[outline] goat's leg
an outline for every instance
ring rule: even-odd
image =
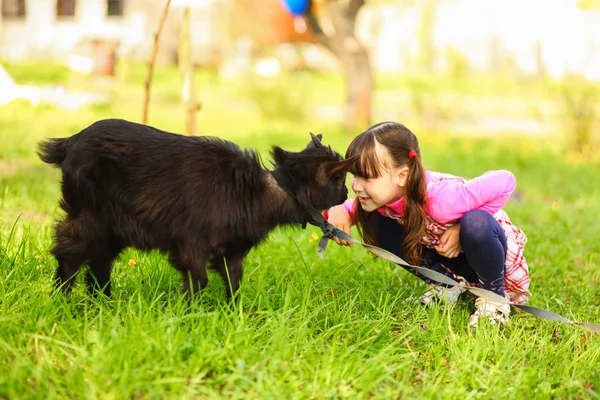
[[[206,270],[207,254],[195,252],[197,254],[188,253],[181,251],[173,251],[170,255],[170,262],[175,268],[181,272],[183,280],[182,291],[186,296],[190,297],[198,293],[207,286],[208,280]]]
[[[58,267],[56,270],[54,280],[56,288],[62,290],[65,294],[69,294],[72,290],[72,286],[74,282],[76,273],[83,262],[83,257],[75,254],[61,254],[58,248],[57,253],[56,258],[58,262]]]
[[[226,290],[226,295],[228,300],[231,300],[239,288],[243,275],[243,260],[249,251],[240,251],[238,252],[231,252],[225,255],[225,259],[216,255],[214,259],[213,266],[220,274],[224,282]]]
[[[51,251],[58,262],[58,266],[54,278],[56,289],[60,289],[67,294],[71,292],[74,281],[75,275],[85,260],[85,250],[88,244],[81,233],[81,224],[78,220],[73,220],[68,217],[66,219],[57,223],[55,230],[55,245]]]
[[[111,294],[111,286],[110,279],[113,261],[119,255],[123,248],[124,247],[114,244],[112,245],[95,249],[93,253],[88,256],[87,261],[89,268],[86,276],[88,292],[95,295],[100,291],[110,298]]]

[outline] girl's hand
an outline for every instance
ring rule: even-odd
[[[454,258],[458,256],[462,250],[459,239],[460,225],[458,224],[447,229],[441,236],[439,245],[435,246],[435,250],[441,255],[447,258]]]
[[[328,222],[335,226],[337,228],[349,234],[350,234],[350,229],[352,222],[349,214],[343,205],[339,205],[333,207],[329,209],[328,214]],[[332,238],[338,245],[347,246],[352,246],[353,243],[342,240],[338,238]]]

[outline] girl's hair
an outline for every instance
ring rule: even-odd
[[[420,149],[417,137],[407,128],[399,123],[391,122],[382,122],[371,127],[356,137],[350,144],[346,153],[346,159],[357,156],[358,160],[350,170],[353,175],[367,179],[381,176],[382,169],[389,169],[402,166],[408,166],[407,178],[404,197],[406,206],[403,219],[404,225],[404,238],[401,248],[402,256],[414,265],[419,265],[420,259],[418,243],[425,229],[427,204],[425,170],[421,161]],[[378,245],[373,226],[374,212],[366,212],[357,203],[355,216],[358,230],[363,240],[369,244]],[[393,165],[386,165],[386,160],[377,159],[376,142],[384,146],[391,156]],[[416,151],[416,155],[410,153]]]

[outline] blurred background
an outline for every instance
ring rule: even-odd
[[[98,118],[121,117],[188,134],[206,134],[233,137],[261,131],[275,135],[324,131],[347,138],[381,120],[398,120],[419,134],[443,132],[443,136],[534,137],[554,143],[571,152],[591,157],[598,142],[598,113],[600,70],[600,0],[509,0],[501,2],[488,0],[143,0],[2,0],[0,28],[0,136],[10,131],[30,131],[37,121],[56,135],[71,135]]]
[[[276,231],[245,262],[244,312],[223,311],[220,280],[211,278],[206,300],[196,314],[179,307],[178,274],[159,253],[127,249],[115,263],[115,299],[88,303],[82,290],[72,303],[49,295],[56,261],[48,252],[53,243],[53,222],[60,217],[60,170],[42,163],[34,152],[40,139],[73,135],[101,118],[123,118],[180,134],[220,136],[259,150],[268,168],[271,144],[298,151],[310,141],[308,132],[322,133],[324,142],[343,154],[355,134],[384,119],[402,122],[418,136],[425,166],[431,170],[472,178],[492,169],[509,169],[519,184],[504,209],[529,238],[525,251],[531,274],[532,304],[578,320],[600,322],[600,225],[594,222],[600,213],[600,0],[0,0],[0,398],[68,397],[139,397],[176,398],[211,392],[222,397],[267,397],[263,393],[308,393],[303,397],[370,398],[398,397],[398,390],[444,398],[443,392],[481,398],[523,392],[525,398],[599,398],[600,378],[598,340],[575,327],[541,323],[539,319],[514,315],[514,325],[503,330],[465,331],[469,308],[450,313],[422,309],[411,301],[421,282],[359,249],[329,245],[324,261],[317,257],[318,227]]]

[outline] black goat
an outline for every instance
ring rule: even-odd
[[[270,171],[262,165],[259,155],[255,150],[241,149],[233,142],[211,137],[188,137],[163,131],[149,126],[116,119],[100,120],[71,137],[50,139],[40,143],[38,154],[43,161],[60,167],[62,171],[62,208],[67,214],[55,226],[55,244],[52,251],[58,262],[55,282],[67,292],[71,289],[74,275],[84,263],[88,265],[87,283],[90,290],[99,289],[110,296],[110,278],[112,263],[126,246],[145,250],[158,249],[169,254],[171,264],[182,273],[184,280],[183,290],[189,294],[198,292],[207,285],[207,262],[224,278],[228,298],[238,289],[243,273],[243,260],[251,249],[265,239],[276,226],[305,223],[310,217],[301,204],[321,211],[346,200],[345,175],[354,160],[345,160],[313,135],[309,145],[301,152],[289,152],[273,145],[272,154],[277,173],[284,178],[298,199],[293,198],[277,184]]]

